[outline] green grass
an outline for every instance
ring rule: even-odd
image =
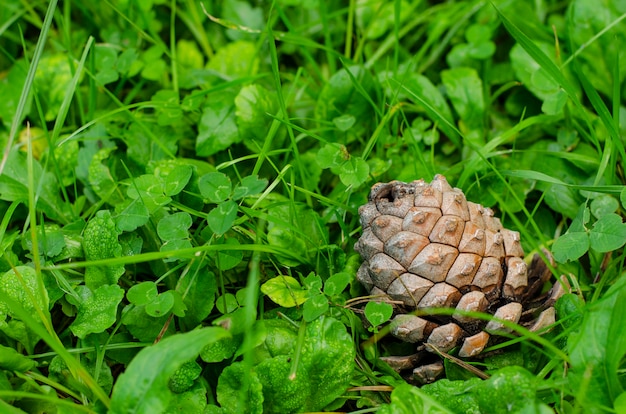
[[[625,310],[626,176],[624,83],[626,42],[625,11],[617,2],[582,0],[555,2],[374,0],[194,1],[22,2],[11,0],[0,6],[0,261],[0,409],[9,412],[291,412],[295,410],[357,412],[517,412],[523,408],[562,413],[623,412],[626,408],[623,369],[626,341],[622,326]],[[442,173],[472,201],[494,208],[505,226],[519,231],[527,255],[549,249],[556,260],[552,273],[571,275],[576,289],[557,303],[557,326],[543,337],[514,325],[515,337],[494,347],[495,355],[469,362],[491,377],[485,381],[447,359],[445,379],[424,387],[410,386],[378,357],[414,352],[411,346],[388,340],[385,309],[365,309],[364,291],[355,278],[361,260],[352,247],[360,235],[358,212],[374,182],[429,179]],[[203,370],[184,393],[173,393],[168,383],[179,367],[196,360]],[[361,315],[381,311],[380,327],[366,329]]]

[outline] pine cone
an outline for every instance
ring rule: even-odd
[[[555,322],[554,302],[563,292],[563,285],[559,283],[544,297],[536,297],[551,273],[537,254],[528,268],[518,233],[504,228],[491,209],[467,201],[462,191],[451,187],[443,176],[437,175],[430,184],[421,180],[410,183],[396,181],[373,185],[368,203],[358,209],[363,232],[355,247],[364,260],[357,274],[359,280],[376,300],[385,300],[395,305],[395,316],[391,323],[391,333],[401,340],[418,344],[428,343],[440,351],[448,352],[457,346],[459,357],[470,357],[481,353],[496,335],[509,331],[500,322],[479,320],[464,315],[419,317],[410,312],[444,307],[465,311],[476,311],[489,313],[500,319],[523,324],[534,332]],[[416,365],[415,357],[387,359],[400,370]]]

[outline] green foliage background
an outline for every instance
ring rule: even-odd
[[[217,1],[174,0],[34,1],[6,0],[0,6],[0,344],[0,411],[14,413],[194,412],[201,413],[328,411],[433,412],[626,412],[623,368],[626,340],[623,330],[626,186],[625,159],[626,5],[618,0],[514,1],[331,0]],[[557,302],[558,324],[543,338],[522,330],[495,355],[476,364],[492,377],[484,381],[447,361],[446,379],[416,388],[379,360],[380,356],[415,352],[410,346],[382,339],[390,310],[372,302],[368,309],[357,299],[365,293],[354,278],[361,260],[352,248],[360,230],[357,208],[366,202],[370,186],[378,181],[430,179],[441,173],[472,200],[495,209],[506,227],[520,231],[526,253],[552,250],[554,275],[570,274],[575,290]],[[376,326],[364,328],[362,315]]]

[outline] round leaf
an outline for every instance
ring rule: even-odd
[[[369,166],[366,161],[359,157],[351,157],[348,161],[341,165],[339,175],[340,179],[345,186],[358,186],[364,183],[368,179],[369,173]]]
[[[150,316],[155,317],[160,317],[168,313],[172,308],[174,304],[175,300],[173,295],[171,291],[167,291],[160,294],[150,303],[146,304],[145,309],[146,313]]]
[[[295,278],[288,276],[277,276],[264,283],[261,287],[261,291],[273,301],[283,307],[292,307],[304,303],[307,299],[307,295],[308,291],[303,289]]]
[[[232,186],[230,178],[224,174],[219,172],[210,172],[200,177],[198,181],[198,185],[201,195],[212,203],[219,203],[226,200],[231,194]]]
[[[126,205],[115,218],[115,222],[117,227],[120,231],[131,232],[137,229],[137,228],[146,224],[149,218],[149,212],[148,210],[141,200],[137,199],[134,200],[129,198],[123,203]]]
[[[169,379],[180,366],[197,356],[206,345],[228,336],[228,332],[221,327],[209,327],[191,331],[183,334],[177,334],[166,338],[154,345],[147,347],[140,351],[127,367],[124,373],[120,375],[114,387],[111,400],[110,413],[159,413],[164,412],[172,396],[168,386]]]
[[[612,213],[615,213],[619,207],[619,203],[617,199],[610,195],[606,194],[602,194],[592,200],[590,204],[590,210],[594,217],[599,218]]]
[[[207,221],[208,225],[213,232],[219,235],[223,234],[231,228],[237,216],[237,205],[234,201],[230,200],[219,204],[216,208],[215,208],[210,211],[207,217]]]
[[[233,192],[233,200],[238,200],[245,197],[258,194],[264,190],[268,183],[267,179],[259,179],[257,175],[253,175],[244,177],[241,181],[235,188]]]
[[[163,217],[157,224],[157,232],[160,238],[165,241],[183,239],[190,237],[188,231],[192,224],[192,219],[189,213],[185,212],[178,212],[171,215]]]
[[[221,250],[216,253],[215,259],[217,267],[221,270],[228,270],[233,268],[237,266],[242,261],[243,257],[243,252],[240,250]],[[226,245],[238,246],[240,245],[239,241],[235,238],[227,238],[224,243]]]
[[[79,306],[78,315],[70,327],[71,331],[78,337],[82,339],[91,333],[100,333],[112,326],[116,322],[118,306],[124,295],[123,289],[117,285],[103,285],[97,289]]]
[[[329,304],[327,299],[325,295],[321,294],[317,294],[312,296],[304,303],[303,310],[303,318],[306,322],[310,322],[316,319],[327,312],[329,308]]]
[[[126,295],[129,302],[139,306],[147,304],[151,302],[156,298],[158,294],[158,290],[156,284],[153,282],[146,281],[148,282],[142,282],[133,286],[129,288]]]
[[[569,232],[557,238],[552,247],[552,252],[554,257],[557,262],[563,263],[570,261],[576,260],[586,253],[589,248],[589,235],[585,232]]]
[[[345,114],[340,116],[333,119],[333,123],[334,123],[338,130],[344,132],[348,130],[355,124],[356,120],[356,119],[353,115],[347,114]]]
[[[377,302],[371,301],[367,303],[364,311],[367,319],[374,327],[378,326],[388,321],[391,316],[393,311],[393,307],[389,304],[384,302]]]
[[[335,274],[328,278],[324,285],[324,292],[326,295],[333,296],[338,295],[347,287],[349,283],[352,278],[349,272],[341,272]]]
[[[227,293],[217,298],[215,304],[219,312],[223,314],[231,313],[239,307],[236,297],[232,293]]]
[[[163,179],[164,191],[165,195],[170,196],[176,195],[182,191],[189,181],[193,172],[193,168],[189,165],[176,165]]]
[[[626,242],[626,224],[624,223],[619,215],[613,213],[601,217],[594,225],[589,235],[590,244],[593,249],[599,252],[609,252],[621,248]]]
[[[323,146],[318,152],[316,156],[316,161],[318,165],[322,168],[333,168],[341,166],[346,160],[349,155],[348,154],[345,146],[338,144],[334,143],[330,143]]]

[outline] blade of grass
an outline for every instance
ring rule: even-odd
[[[326,53],[326,57],[329,68],[330,73],[335,73],[337,69],[337,64],[335,58],[337,54],[328,52],[334,50],[333,44],[331,36],[332,31],[330,29],[328,19],[327,5],[325,1],[319,1],[319,11],[322,24],[323,28],[324,41]]]
[[[172,81],[172,85],[178,97],[179,97],[178,70],[178,63],[176,45],[176,19],[177,13],[176,0],[171,0],[170,7],[170,45],[171,63]]]
[[[266,29],[269,35],[267,40],[270,48],[270,52],[271,66],[273,78],[280,109],[280,116],[287,121],[289,118],[284,96],[280,76],[280,72],[278,60],[278,54],[269,19]],[[301,166],[302,164],[300,153],[296,141],[293,129],[289,125],[289,121],[282,124],[284,124],[288,134],[291,148],[290,154],[292,153],[296,165]],[[306,182],[306,177],[304,176],[306,169],[304,168],[297,168],[302,182]],[[271,7],[270,13],[274,10]],[[281,119],[274,118],[275,121]]]
[[[29,216],[26,224],[30,226],[30,233],[32,244],[32,258],[35,268],[36,274],[41,275],[41,259],[39,251],[39,247],[37,231],[37,212],[36,205],[38,197],[35,196],[35,188],[40,188],[39,184],[35,185],[34,181],[33,162],[34,164],[30,133],[30,127],[27,131],[29,136],[27,142],[27,165],[28,187],[28,206]],[[49,312],[45,313],[39,306],[37,300],[32,300],[34,306],[40,319],[50,334],[54,334],[54,328],[51,321]],[[47,292],[42,278],[37,277],[37,286],[39,297],[46,297]]]
[[[9,135],[2,160],[0,162],[0,176],[4,170],[9,154],[11,148],[15,139],[19,125],[20,125],[25,106],[33,84],[39,61],[43,52],[58,0],[51,0],[48,7],[35,49],[33,56],[16,110],[15,115],[11,123]]]
[[[592,127],[585,108],[577,95],[576,87],[566,78],[559,67],[524,33],[502,13],[498,7],[492,2],[492,5],[495,9],[507,31],[550,77],[561,86],[580,113],[587,125],[588,131],[593,131]],[[594,145],[599,152],[601,151],[601,146],[597,137],[593,133],[590,137]]]
[[[75,378],[80,380],[85,383],[97,398],[108,408],[110,404],[109,398],[85,368],[81,365],[79,361],[70,354],[65,348],[63,344],[53,331],[52,335],[26,311],[23,308],[20,304],[9,297],[2,298],[8,305],[12,312],[22,321],[63,359]]]
[[[599,192],[610,194],[620,194],[624,187],[623,185],[579,185],[567,183],[543,173],[529,170],[501,170],[502,175],[507,176],[520,178],[537,181],[540,181],[568,187],[579,190]]]
[[[62,182],[61,174],[53,150],[55,147],[66,119],[75,91],[83,71],[86,60],[94,40],[94,38],[90,36],[87,41],[80,60],[75,72],[65,92],[64,97],[58,112],[52,132],[50,135],[50,143],[49,141],[50,154],[57,178],[58,182]],[[69,199],[65,186],[60,186],[65,201],[69,202]]]
[[[609,133],[610,140],[605,145],[605,152],[610,150],[612,146],[616,147],[620,155],[622,162],[622,167],[626,167],[626,154],[620,133],[614,122],[613,117],[602,99],[589,80],[582,71],[578,62],[574,61],[573,65],[583,88],[591,104]],[[598,183],[604,175],[604,168],[600,168],[596,176],[595,183]],[[619,85],[619,77],[613,81]],[[603,156],[609,157],[610,153]]]

